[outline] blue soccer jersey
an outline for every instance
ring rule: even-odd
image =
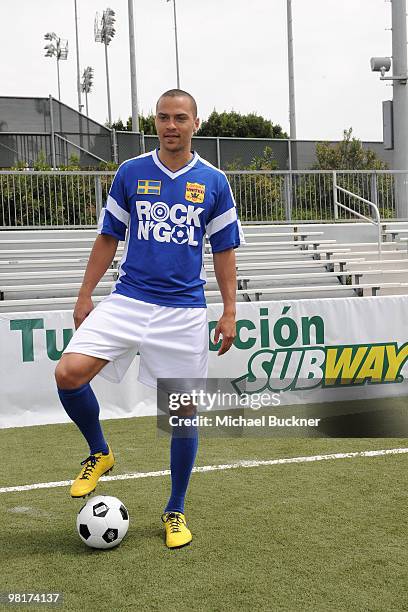
[[[176,307],[205,307],[204,288],[205,280],[204,259],[205,234],[209,239],[213,253],[239,246],[244,240],[233,195],[225,174],[204,160],[196,153],[187,165],[174,173],[162,164],[156,150],[122,163],[113,180],[106,203],[99,220],[98,233],[111,235],[122,241],[126,239],[123,256],[120,265],[118,279],[112,292],[154,304]]]

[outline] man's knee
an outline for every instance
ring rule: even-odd
[[[57,385],[60,389],[75,389],[89,382],[106,363],[105,361],[87,356],[72,353],[63,355],[56,367],[55,372],[55,378]]]
[[[196,416],[197,412],[197,408],[195,404],[192,402],[186,405],[181,404],[173,414],[180,417],[191,417]],[[170,409],[170,413],[172,412]]]
[[[55,370],[55,378],[57,385],[61,389],[73,389],[78,387],[85,383],[80,382],[82,378],[74,364],[67,362],[67,360],[60,360]]]
[[[55,379],[59,388],[62,389],[75,389],[84,385],[94,377],[96,372],[94,372],[95,366],[89,359],[83,360],[82,355],[78,355],[71,353],[62,356],[55,370]]]

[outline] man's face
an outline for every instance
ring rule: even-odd
[[[194,118],[193,108],[190,98],[183,96],[177,97],[164,97],[160,99],[157,108],[155,122],[157,132],[160,142],[160,148],[170,152],[176,152],[187,149],[191,150],[191,139],[194,132],[199,127],[199,119]]]

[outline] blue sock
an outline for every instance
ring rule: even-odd
[[[95,395],[89,383],[75,389],[61,389],[57,387],[58,393],[65,410],[70,418],[78,427],[88,442],[90,449],[90,454],[94,454],[100,452],[108,453],[108,446],[104,438],[99,419],[99,405]]]
[[[197,452],[198,444],[198,430],[197,426],[183,426],[179,427],[173,427],[170,454],[171,482],[172,481],[171,495],[164,512],[176,511],[184,513],[184,501],[191,473]]]

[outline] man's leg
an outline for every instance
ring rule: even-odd
[[[140,348],[140,362],[139,381],[156,387],[158,379],[179,380],[170,386],[177,388],[181,386],[187,394],[196,384],[189,381],[206,380],[208,370],[208,328],[206,308],[180,308],[156,306]],[[177,428],[173,427],[170,454],[172,485],[171,495],[162,518],[165,523],[167,545],[171,548],[187,544],[191,539],[191,533],[184,530],[185,524],[184,513],[180,511],[184,506],[184,501],[198,446],[198,432],[194,426]],[[176,544],[176,537],[168,538],[171,531],[175,534],[185,532],[187,541]],[[182,540],[185,536],[176,536]]]
[[[189,543],[192,539],[192,535],[186,524],[184,513],[184,506],[185,498],[198,447],[198,427],[190,422],[185,423],[186,419],[193,419],[196,414],[195,405],[180,407],[177,411],[177,424],[173,425],[170,449],[171,489],[171,494],[162,519],[166,526],[166,544],[171,548],[181,547]]]
[[[177,412],[177,425],[172,426],[172,435],[170,448],[171,490],[171,494],[164,512],[179,512],[184,513],[184,506],[185,498],[198,447],[198,426],[191,424],[184,424],[185,418],[192,419],[195,415],[195,407],[192,405],[180,408]]]
[[[112,469],[114,461],[113,454],[105,440],[99,420],[99,404],[89,383],[92,378],[106,365],[107,360],[77,353],[67,353],[62,355],[55,372],[58,392],[61,402],[68,415],[76,424],[88,442],[90,450],[90,456],[83,463],[84,467],[71,488],[71,497],[84,497],[93,491],[100,476]]]
[[[106,365],[107,361],[99,358],[77,353],[68,353],[62,355],[55,372],[58,393],[65,410],[70,418],[78,427],[88,442],[91,454],[101,451],[108,452],[108,447],[103,435],[99,420],[99,404],[89,383],[92,378]]]

